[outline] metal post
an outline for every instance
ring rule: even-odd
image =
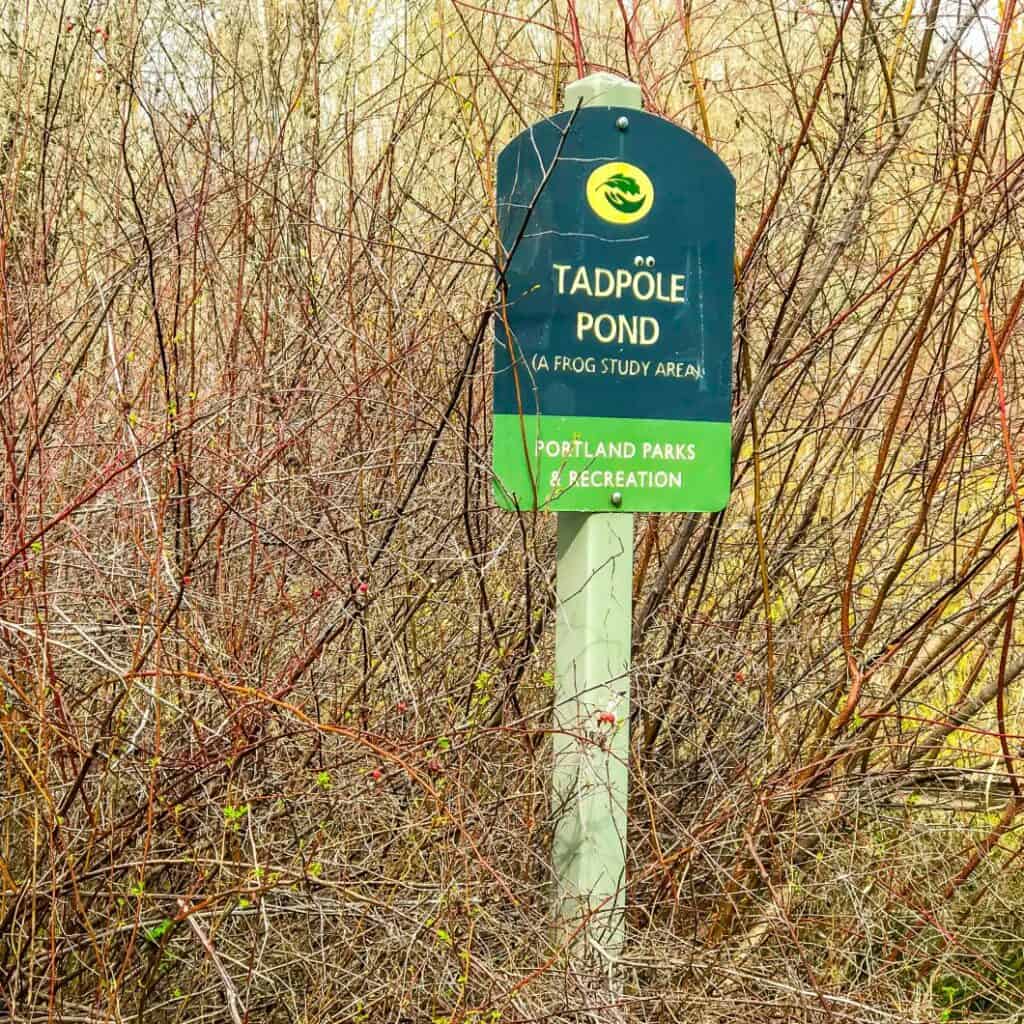
[[[600,952],[611,965],[622,947],[626,848],[632,598],[633,515],[626,513],[563,513],[558,513],[557,600],[553,796],[556,818],[553,847],[556,900],[555,913],[563,938],[577,933],[576,948],[583,952]],[[575,109],[577,105],[641,108],[640,86],[616,76],[599,72],[567,86],[564,109]]]

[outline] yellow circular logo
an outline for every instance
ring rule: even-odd
[[[639,221],[649,213],[654,201],[654,187],[648,176],[637,166],[621,161],[616,161],[601,165],[590,174],[586,186],[586,196],[591,209],[603,220],[617,224],[629,224]]]

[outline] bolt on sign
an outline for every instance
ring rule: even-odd
[[[494,468],[496,501],[504,508],[560,511],[711,512],[726,506],[730,488],[732,331],[735,183],[723,162],[691,134],[661,118],[633,109],[591,106],[558,114],[527,129],[505,147],[498,160],[497,191],[501,238],[509,262],[499,292],[494,363]]]

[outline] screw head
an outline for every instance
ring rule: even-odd
[[[629,126],[629,121],[627,117],[623,115],[618,117],[615,123],[618,130],[625,132]]]
[[[621,491],[613,491],[610,497],[611,504],[615,507],[620,507],[622,503],[623,497]]]

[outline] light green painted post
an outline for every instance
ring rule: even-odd
[[[596,910],[591,922],[579,935],[579,946],[601,949],[613,961],[622,945],[627,817],[626,812],[629,744],[629,665],[630,659],[633,516],[621,513],[558,513],[558,541],[553,796],[556,819],[553,846],[557,917],[564,934],[574,934],[586,912]],[[601,716],[611,714],[615,721],[601,721]]]
[[[622,947],[626,848],[629,735],[629,678],[632,608],[633,516],[628,513],[563,513],[558,513],[557,600],[553,796],[556,818],[553,845],[557,924],[564,938],[576,932],[585,914],[596,911],[576,938],[575,947],[583,955],[600,952],[610,966]],[[584,105],[641,108],[641,90],[634,82],[600,72],[568,85],[565,91],[564,109]]]

